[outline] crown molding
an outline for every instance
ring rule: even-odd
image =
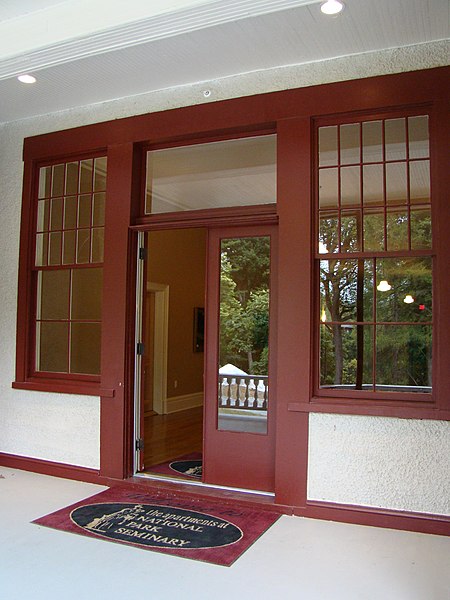
[[[0,60],[0,80],[16,76],[25,72],[33,72],[92,56],[143,44],[231,22],[318,3],[321,0],[226,0],[218,0],[206,4],[150,17],[108,29],[92,34],[71,39]]]

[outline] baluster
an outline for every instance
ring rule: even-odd
[[[249,408],[249,378],[245,377],[247,378],[243,378],[244,384],[245,385],[244,398],[243,408]]]
[[[262,382],[264,386],[263,401],[262,406],[262,410],[267,410],[268,398],[268,379],[266,378],[262,380]]]
[[[219,407],[222,407],[223,403],[222,395],[223,387],[223,382],[224,378],[219,374],[218,379],[218,391]]]
[[[231,403],[232,397],[232,390],[233,378],[228,376],[227,375],[228,386],[227,403],[227,407],[231,407],[232,405],[232,401]]]

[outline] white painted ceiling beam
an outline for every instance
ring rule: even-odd
[[[25,71],[35,71],[90,56],[154,41],[222,24],[317,3],[321,0],[170,0],[153,0],[149,2],[120,2],[108,0],[70,0],[54,6],[0,23],[0,79],[15,76]]]

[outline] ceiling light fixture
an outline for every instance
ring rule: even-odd
[[[340,13],[343,9],[344,7],[344,3],[339,0],[326,0],[328,1],[322,3],[321,6],[321,12],[327,15],[336,15]]]
[[[20,75],[16,78],[22,83],[27,84],[32,84],[36,82],[36,78],[34,76],[27,74],[23,74],[25,75]]]

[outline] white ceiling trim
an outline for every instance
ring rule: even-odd
[[[110,51],[138,45],[230,22],[317,3],[322,0],[229,0],[225,2],[218,0],[216,2],[151,17],[105,30],[91,35],[72,39],[19,55],[0,60],[0,80],[16,76],[25,72],[35,72],[42,69]]]

